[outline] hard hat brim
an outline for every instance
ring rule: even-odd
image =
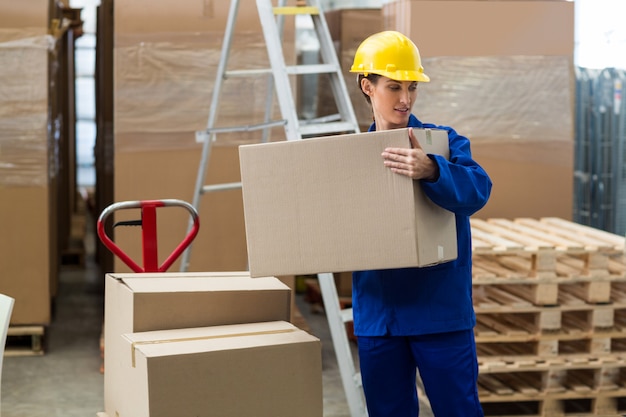
[[[426,82],[430,82],[430,77],[421,71],[406,71],[400,70],[394,71],[374,70],[364,71],[361,69],[351,69],[350,72],[355,73],[362,73],[366,75],[371,73],[386,77],[396,81],[409,81]]]

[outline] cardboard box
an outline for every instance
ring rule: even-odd
[[[170,273],[160,277],[153,274],[107,274],[105,284],[105,359],[104,390],[105,412],[110,415],[117,415],[112,411],[120,408],[119,402],[128,388],[121,372],[130,364],[121,335],[128,333],[184,328],[283,320],[290,321],[291,289],[274,277],[251,279],[248,274],[243,272],[238,276],[234,273],[223,275],[219,273]]]
[[[3,254],[0,258],[0,292],[16,299],[10,323],[12,325],[49,325],[51,318],[50,282],[52,278],[49,229],[50,223],[48,207],[49,196],[47,187],[4,187],[0,185],[0,223],[3,237],[0,241],[0,250]]]
[[[15,305],[10,320],[10,326],[30,325],[47,326],[51,319],[51,284],[57,279],[57,214],[55,210],[57,195],[56,182],[59,154],[58,143],[66,138],[59,138],[53,135],[54,121],[49,118],[54,89],[49,80],[49,68],[52,46],[57,46],[48,35],[49,13],[49,0],[27,0],[23,3],[0,2],[0,114],[0,229],[2,233],[0,240],[0,292],[15,299]]]
[[[124,380],[126,387],[123,408],[115,410],[116,416],[148,417],[195,416],[239,417],[244,416],[267,417],[321,417],[323,412],[321,356],[321,345],[318,339],[287,322],[271,322],[127,334],[124,338],[126,345],[124,351],[133,365],[125,369]]]
[[[49,14],[50,0],[24,0],[20,2],[1,2],[0,7],[0,28],[46,28],[49,23]]]
[[[472,144],[473,157],[483,166],[494,182],[494,188],[488,204],[473,216],[484,219],[491,218],[508,218],[529,217],[533,218],[556,217],[571,220],[574,197],[574,158],[573,141],[544,140],[537,138],[532,140],[516,141],[499,140],[489,141],[479,141]]]
[[[341,297],[352,297],[352,271],[345,271],[343,272],[337,272],[333,274],[338,296]]]
[[[385,147],[409,147],[407,128],[398,130],[341,135],[302,140],[239,146],[250,276],[304,274],[431,265],[457,258],[455,221],[453,213],[439,207],[426,197],[419,182],[392,172],[383,165],[381,154]],[[427,152],[449,156],[449,145],[446,131],[414,129],[418,139]]]
[[[423,57],[446,56],[465,56],[572,55],[574,48],[574,2],[566,1],[509,1],[459,0],[455,1],[425,0],[395,0],[382,6],[382,15],[385,29],[400,31],[412,39],[417,45]],[[437,19],[425,19],[424,16],[445,16],[446,24],[442,25]],[[449,31],[449,27],[466,27],[464,32]]]

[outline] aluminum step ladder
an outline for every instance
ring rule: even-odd
[[[316,0],[298,1],[296,6],[286,6],[286,0],[279,0],[276,7],[271,0],[256,0],[257,7],[271,68],[248,70],[227,70],[240,0],[231,0],[230,7],[212,96],[206,130],[197,132],[197,141],[204,143],[192,203],[193,207],[198,211],[201,198],[206,193],[241,188],[241,182],[209,185],[204,185],[211,148],[218,133],[263,130],[263,141],[268,141],[269,129],[284,125],[286,140],[300,140],[309,137],[346,133],[359,133],[359,126],[349,96],[340,65],[323,12]],[[349,409],[352,417],[362,417],[367,416],[360,375],[356,369],[344,323],[352,321],[352,309],[341,309],[332,272],[318,275],[324,305]],[[266,99],[265,120],[261,123],[240,126],[216,127],[221,93],[224,82],[228,79],[243,77],[257,77],[261,75],[268,76],[268,94]],[[299,120],[296,105],[289,77],[314,74],[328,74],[338,114],[311,120]],[[282,35],[285,16],[307,15],[311,17],[319,45],[321,63],[312,65],[286,65],[282,43]],[[275,92],[282,120],[270,120]],[[192,246],[183,253],[181,271],[188,271]]]

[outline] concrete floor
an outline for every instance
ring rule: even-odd
[[[5,356],[2,370],[1,413],[3,417],[87,417],[103,411],[103,376],[100,372],[101,360],[99,343],[103,316],[103,277],[88,250],[85,268],[73,266],[64,267],[60,275],[59,293],[54,302],[52,322],[46,330],[45,343],[45,354],[41,356]],[[325,316],[304,301],[303,296],[298,294],[297,302],[311,333],[322,340],[323,385],[324,399],[324,417],[350,417]],[[93,247],[93,242],[86,242],[87,249]]]

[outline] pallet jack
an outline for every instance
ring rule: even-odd
[[[141,200],[120,202],[111,204],[102,211],[97,221],[97,234],[101,241],[112,253],[120,258],[135,273],[151,272],[166,272],[169,268],[187,248],[199,233],[199,217],[195,208],[190,204],[184,201],[176,199],[163,199],[161,200]],[[190,222],[192,226],[184,238],[159,266],[158,259],[157,230],[157,222],[156,209],[164,207],[181,207],[187,210],[190,216]],[[142,267],[126,253],[106,234],[105,225],[107,218],[116,211],[127,209],[139,209],[141,213],[141,218],[137,220],[115,222],[113,228],[120,226],[142,226],[142,243],[143,265]],[[104,331],[100,339],[100,348],[102,357],[104,357]],[[104,363],[101,363],[100,372],[104,374]]]

